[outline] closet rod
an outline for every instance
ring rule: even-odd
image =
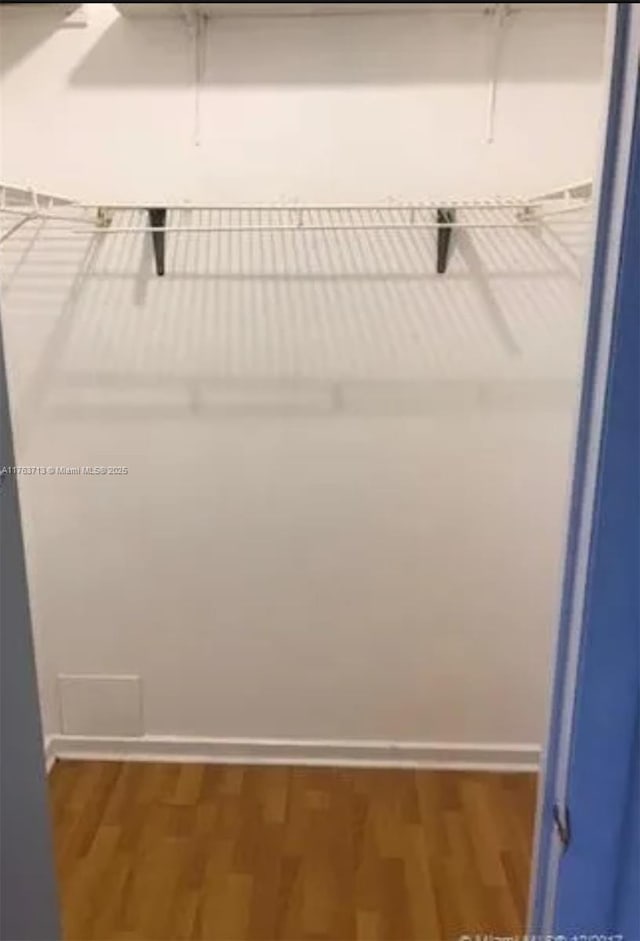
[[[289,204],[249,203],[222,204],[166,203],[156,200],[154,201],[168,210],[197,211],[201,210],[232,211],[246,212],[251,211],[271,212],[340,211],[387,211],[434,210],[444,205],[462,209],[479,209],[494,210],[542,205],[540,201],[521,198],[507,198],[503,200],[497,198],[452,200],[451,199],[427,200],[416,202],[338,203],[293,203]],[[70,204],[71,208],[86,209],[106,208],[113,211],[130,210],[146,211],[148,207],[145,203],[92,203],[79,202]]]
[[[445,205],[456,209],[482,211],[495,211],[509,209],[539,209],[544,204],[537,202],[518,201],[492,202],[467,202],[446,200],[432,203],[382,204],[303,204],[289,206],[261,204],[249,205],[245,204],[225,205],[201,205],[167,204],[162,207],[169,211],[181,211],[190,212],[197,211],[285,213],[328,212],[407,212],[434,211]],[[110,212],[131,211],[147,211],[148,207],[142,204],[90,204],[68,203],[69,210],[93,210],[104,209]],[[38,208],[37,214],[45,218],[53,218],[73,222],[73,216],[52,212],[48,209]],[[24,215],[26,207],[0,205],[0,213]]]
[[[291,225],[225,226],[218,225],[204,226],[133,226],[127,227],[113,226],[102,228],[97,226],[70,230],[69,235],[149,233],[161,232],[178,233],[196,233],[219,232],[223,233],[282,232],[323,231],[358,231],[381,230],[438,230],[444,227],[460,229],[499,228],[515,229],[538,226],[538,221],[518,221],[516,222],[483,222],[377,223],[320,225],[314,224]]]

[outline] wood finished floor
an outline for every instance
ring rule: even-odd
[[[63,761],[57,763],[49,777],[65,939],[150,941],[188,939],[263,939],[316,939],[377,941],[439,941],[467,934],[515,935],[523,933],[533,824],[536,780],[534,775],[390,770],[363,770]]]

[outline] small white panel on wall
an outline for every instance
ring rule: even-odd
[[[58,675],[58,684],[62,734],[70,735],[113,736],[137,737],[143,734],[141,684],[139,675]]]

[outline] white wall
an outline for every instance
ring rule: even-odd
[[[69,241],[55,226],[23,228],[4,248],[2,297],[19,460],[26,465],[127,465],[127,477],[27,477],[21,481],[43,696],[50,731],[58,724],[57,674],[135,674],[143,679],[143,730],[149,734],[220,737],[383,740],[536,745],[541,739],[564,526],[566,483],[582,332],[580,267],[589,228],[577,222],[545,236],[507,230],[459,235],[447,276],[435,276],[433,235],[179,236],[169,240],[166,278],[153,276],[148,245],[139,235]],[[601,11],[522,14],[509,20],[501,61],[494,144],[483,141],[489,25],[483,17],[407,16],[226,20],[211,24],[201,102],[201,145],[194,146],[190,52],[178,22],[122,22],[108,5],[87,4],[88,27],[54,30],[52,12],[2,14],[1,178],[93,199],[150,201],[357,200],[533,191],[592,174],[600,104]]]
[[[89,199],[195,201],[247,202],[292,197],[309,200],[354,202],[399,197],[422,199],[428,196],[532,192],[591,175],[598,107],[603,21],[602,5],[577,12],[524,12],[507,19],[500,63],[494,144],[484,143],[493,33],[491,19],[484,16],[436,15],[232,18],[210,22],[201,103],[201,147],[194,147],[193,49],[188,31],[176,20],[126,20],[108,4],[87,4],[88,27],[50,30],[60,13],[3,11],[0,53],[6,71],[2,99],[2,164],[4,177]]]

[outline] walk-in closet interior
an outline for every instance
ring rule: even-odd
[[[64,926],[67,938],[212,938],[441,939],[479,932],[523,933],[537,772],[544,738],[580,378],[602,108],[605,4],[18,4],[0,8],[0,301]]]

